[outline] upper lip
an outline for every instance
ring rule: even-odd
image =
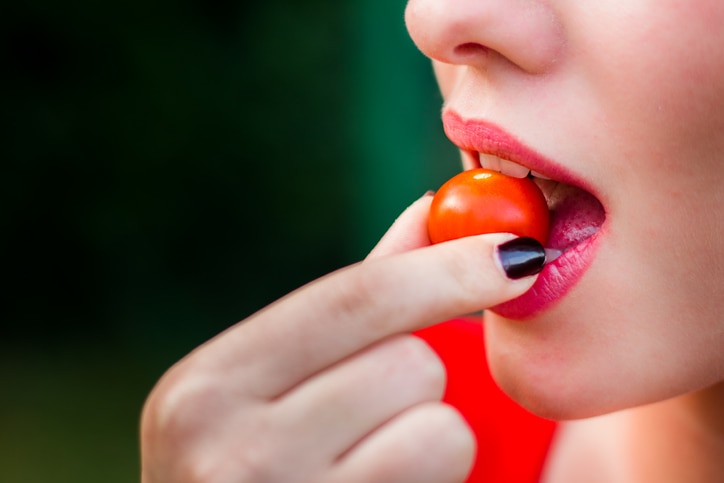
[[[496,125],[488,121],[472,119],[465,119],[453,110],[446,110],[443,114],[443,124],[446,135],[452,142],[462,150],[490,154],[514,162],[554,180],[578,187],[590,192],[590,187],[577,176],[559,164],[543,156],[525,145],[515,137]]]

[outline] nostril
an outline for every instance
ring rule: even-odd
[[[466,57],[472,57],[484,55],[488,55],[489,49],[483,45],[478,43],[470,42],[459,45],[455,47],[454,52],[457,56]]]

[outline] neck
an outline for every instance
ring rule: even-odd
[[[721,481],[724,470],[724,381],[710,388],[657,403],[585,420],[564,423],[554,447],[544,481],[552,483],[566,483],[570,481],[659,483],[687,481],[692,483]]]

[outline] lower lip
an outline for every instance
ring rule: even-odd
[[[595,255],[602,232],[598,232],[568,250],[555,260],[545,266],[531,289],[517,298],[491,308],[490,310],[505,318],[517,320],[524,320],[535,316],[546,310],[551,308],[571,290],[589,267]]]

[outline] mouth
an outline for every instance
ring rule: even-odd
[[[480,167],[500,172],[509,176],[519,178],[530,177],[545,196],[550,215],[550,225],[547,249],[559,256],[578,245],[598,232],[605,221],[605,211],[599,200],[589,192],[576,186],[555,180],[543,174],[510,160],[501,158],[491,154],[474,151],[466,151],[466,157],[472,160],[472,167]]]
[[[539,155],[502,130],[486,122],[464,120],[456,113],[448,111],[442,115],[446,134],[463,151],[464,169],[481,167],[497,171],[512,177],[530,177],[542,191],[546,199],[550,214],[550,224],[547,251],[549,257],[547,263],[533,287],[520,297],[490,309],[505,318],[522,319],[531,317],[552,306],[573,288],[593,260],[601,230],[606,220],[606,211],[602,203],[587,184],[565,168]]]

